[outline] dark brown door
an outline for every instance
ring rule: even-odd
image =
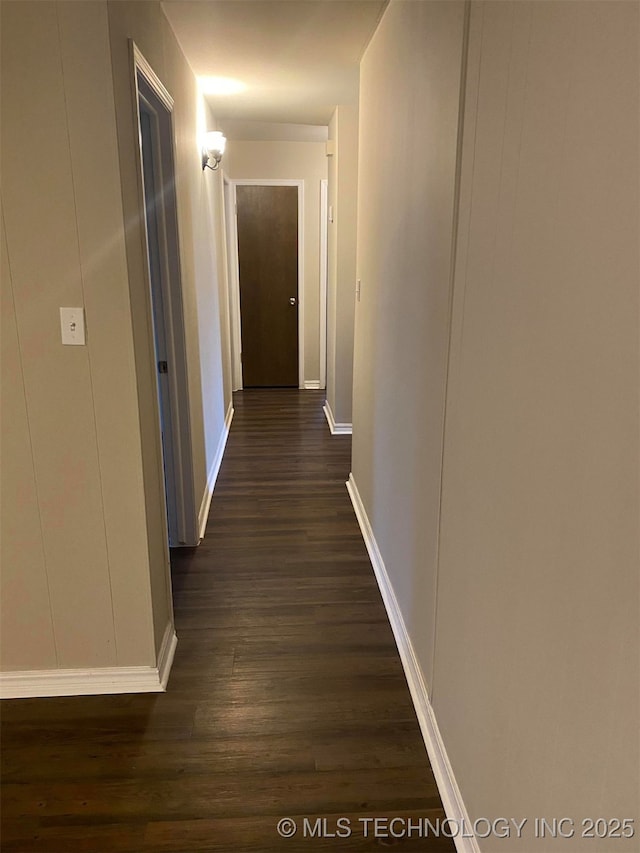
[[[298,387],[298,186],[236,186],[239,267],[243,382],[244,387]]]

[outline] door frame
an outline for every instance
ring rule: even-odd
[[[158,434],[158,464],[160,479],[164,486],[160,497],[166,524],[167,565],[169,565],[169,546],[192,546],[198,544],[199,538],[195,497],[185,328],[179,246],[177,199],[175,193],[175,156],[173,110],[173,99],[135,43],[130,40],[134,94],[135,128],[138,138],[135,157],[137,182],[138,204],[141,215],[141,233],[143,244],[143,270],[146,286],[148,330],[147,342],[155,384],[154,411]],[[148,240],[143,166],[142,137],[140,123],[140,101],[147,98],[140,92],[139,77],[144,81],[166,113],[166,129],[159,128],[161,158],[171,164],[174,179],[164,191],[163,222],[161,237],[164,272],[160,284],[164,309],[163,313],[168,354],[173,367],[169,374],[169,417],[165,425],[165,431],[170,430],[172,451],[173,483],[166,482],[161,421],[160,393],[156,360],[152,297],[153,291],[148,253]],[[174,501],[175,530],[170,529],[167,501]],[[171,595],[170,573],[167,571],[167,581]]]
[[[319,334],[319,354],[320,358],[319,373],[319,389],[326,389],[327,357],[327,310],[328,288],[328,179],[321,179],[320,184],[320,277]]]
[[[242,364],[241,355],[242,351],[239,262],[237,216],[237,195],[236,190],[238,186],[296,186],[298,190],[298,370],[298,387],[303,390],[305,373],[304,362],[304,179],[229,179],[232,210],[228,220],[230,224],[230,267],[232,271],[229,284],[231,290],[230,295],[232,335],[232,354],[234,385],[234,390],[243,390]]]

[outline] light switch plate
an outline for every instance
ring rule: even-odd
[[[61,335],[63,345],[69,345],[80,346],[85,345],[85,333],[84,308],[80,307],[78,308],[60,308]]]

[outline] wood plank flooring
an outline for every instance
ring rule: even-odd
[[[261,853],[348,850],[454,851],[452,842],[415,829],[418,817],[444,817],[389,624],[344,483],[350,471],[350,436],[331,436],[322,413],[323,392],[269,391],[240,392],[235,398],[235,417],[211,507],[206,537],[199,548],[174,553],[172,566],[178,646],[167,694],[4,701],[2,705],[2,851],[70,851],[148,851]],[[374,837],[373,824],[360,821],[366,817],[403,818],[392,827],[402,838]],[[280,838],[275,825],[284,816],[296,819],[299,832],[291,839]],[[332,837],[338,816],[351,820],[351,837]],[[304,817],[314,826],[319,817],[325,837],[304,837]],[[407,818],[415,825],[407,838]]]

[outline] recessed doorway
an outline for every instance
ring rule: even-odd
[[[146,270],[149,301],[150,355],[153,360],[162,474],[163,479],[167,525],[167,546],[193,546],[199,541],[194,497],[185,334],[182,299],[173,148],[172,99],[140,52],[133,46],[139,142],[140,206],[144,213],[143,221],[146,246]]]

